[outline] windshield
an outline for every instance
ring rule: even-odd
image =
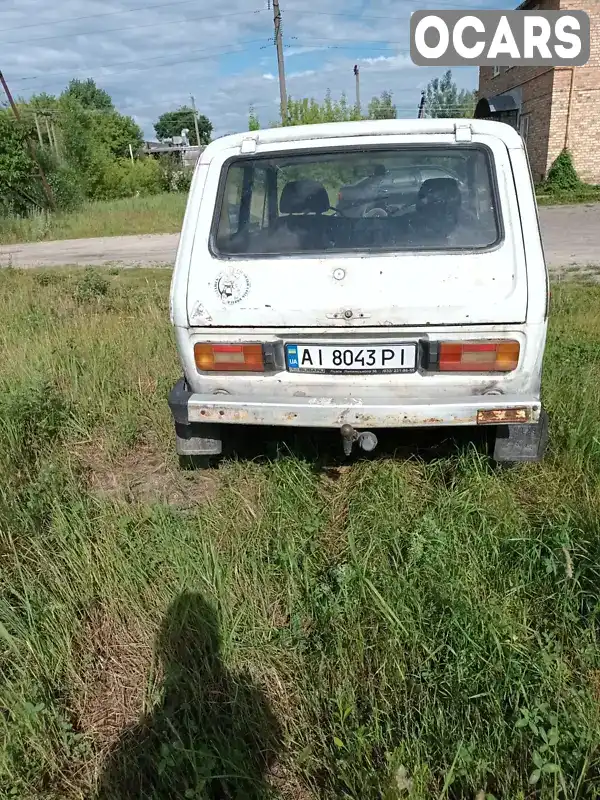
[[[430,148],[358,149],[235,159],[224,167],[220,204],[213,232],[213,249],[221,255],[284,255],[349,251],[384,251],[457,249],[466,250],[486,248],[499,242],[500,230],[490,159],[486,148],[474,146],[439,146]]]

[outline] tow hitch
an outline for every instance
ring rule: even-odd
[[[358,432],[350,424],[344,424],[340,430],[343,446],[344,453],[347,457],[351,455],[355,441],[361,449],[367,452],[373,451],[378,444],[378,440],[375,434],[369,431]]]

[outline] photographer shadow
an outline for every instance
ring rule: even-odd
[[[177,598],[166,615],[156,644],[163,666],[162,701],[133,728],[125,730],[108,758],[99,782],[96,800],[179,800],[228,800],[235,797],[256,800],[274,796],[265,777],[276,756],[280,743],[280,731],[264,695],[247,674],[232,674],[221,661],[218,624],[215,610],[200,594],[188,592]]]

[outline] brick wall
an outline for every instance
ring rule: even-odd
[[[549,160],[548,167],[566,143],[572,153],[575,167],[581,179],[593,183],[600,183],[600,60],[600,0],[561,0],[560,5],[561,10],[586,10],[590,17],[591,29],[591,45],[590,58],[586,66],[573,68],[573,85],[571,93],[571,69],[555,69],[551,132],[548,156]],[[569,114],[569,95],[571,107]]]
[[[507,70],[503,68],[497,76],[493,77],[493,67],[481,67],[478,96],[488,98],[517,88],[521,89],[521,114],[529,116],[529,128],[527,140],[527,149],[534,181],[539,182],[546,176],[550,132],[553,83],[553,69],[546,67],[514,67]]]
[[[546,67],[516,67],[508,70],[501,68],[500,73],[494,77],[492,67],[480,67],[478,97],[490,97],[520,87],[522,95],[521,113],[529,116],[527,147],[534,179],[537,183],[544,178],[552,163],[566,144],[572,153],[576,170],[583,180],[600,184],[600,0],[546,0],[539,3],[540,10],[586,10],[590,17],[591,27],[591,51],[589,63],[584,67],[550,69]]]

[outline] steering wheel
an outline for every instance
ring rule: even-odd
[[[382,208],[376,207],[364,212],[362,216],[365,218],[388,218],[388,212]]]

